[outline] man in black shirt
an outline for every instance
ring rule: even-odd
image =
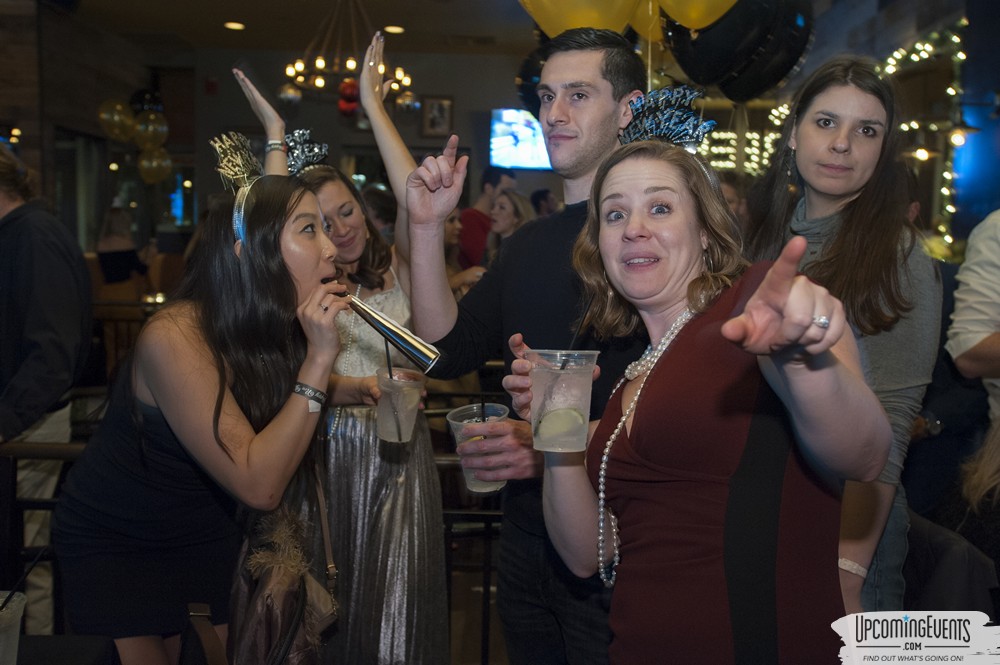
[[[455,161],[456,138],[452,138],[443,156],[428,161],[408,179],[413,319],[417,334],[434,342],[444,354],[432,374],[450,378],[475,369],[502,350],[508,371],[513,355],[507,344],[511,335],[521,333],[525,344],[535,348],[569,348],[576,324],[586,308],[572,263],[572,246],[585,220],[592,179],[601,160],[618,145],[618,135],[633,117],[629,103],[646,88],[645,69],[629,42],[613,31],[582,28],[566,31],[546,44],[538,92],[541,104],[539,115],[553,169],[562,179],[566,207],[561,213],[526,224],[507,240],[492,267],[457,306],[448,286],[443,256],[443,219],[457,202],[467,161]],[[475,472],[480,479],[506,480],[498,571],[498,604],[511,664],[606,663],[610,634],[607,622],[607,595],[597,578],[580,580],[566,569],[547,538],[541,506],[541,454],[533,451],[529,424],[515,419],[502,423],[487,423],[488,438],[473,443],[479,453],[488,448],[490,468]],[[594,386],[590,417],[599,418],[614,384],[628,363],[638,358],[647,341],[631,339],[601,344],[585,330],[575,344],[577,348],[600,349],[600,377]]]
[[[83,369],[91,339],[91,325],[89,273],[77,241],[63,225],[33,199],[35,194],[30,171],[10,150],[0,144],[0,443],[14,439],[67,443],[70,439],[70,406],[65,396]],[[52,633],[51,573],[42,563],[27,580],[26,628],[29,633]],[[18,472],[18,496],[24,498],[44,498],[53,496],[61,467],[58,461],[21,460]],[[24,522],[25,544],[32,546],[47,545],[49,512],[27,511]]]

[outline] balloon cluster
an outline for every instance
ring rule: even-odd
[[[520,4],[535,21],[538,28],[538,43],[543,45],[552,37],[570,28],[583,27],[603,28],[625,33],[633,41],[640,38],[650,42],[664,41],[665,12],[675,24],[698,30],[715,23],[733,7],[737,0],[519,0]],[[542,66],[540,48],[530,53],[522,63],[515,80],[515,85],[524,108],[537,117],[540,105],[536,92]]]
[[[520,4],[535,21],[545,34],[554,36],[570,28],[583,27],[603,28],[621,32],[629,25],[641,36],[654,41],[661,40],[661,7],[675,22],[694,30],[705,28],[718,20],[736,4],[737,0],[519,0]]]
[[[798,68],[812,39],[812,8],[809,0],[518,0],[543,33],[539,41],[576,27],[604,28],[623,33],[627,26],[638,37],[651,42],[665,41],[677,63],[691,81],[702,86],[717,85],[725,96],[736,102],[748,101],[783,83]],[[538,103],[535,92],[542,65],[537,49],[525,59],[515,80],[523,106],[537,115]]]
[[[163,105],[158,93],[148,90],[140,90],[133,94],[128,104],[119,99],[108,99],[98,107],[98,119],[107,136],[113,140],[123,142],[132,141],[139,149],[138,165],[139,175],[145,183],[152,184],[166,179],[173,170],[172,158],[163,146],[168,135],[169,128],[163,113]]]

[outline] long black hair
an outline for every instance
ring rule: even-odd
[[[306,337],[296,316],[297,290],[281,253],[281,233],[288,215],[298,204],[306,191],[297,180],[282,176],[264,176],[252,184],[244,206],[245,241],[236,254],[232,218],[234,198],[230,195],[216,198],[211,202],[199,243],[176,294],[176,300],[192,302],[201,332],[218,367],[219,387],[213,422],[216,440],[224,448],[217,426],[227,385],[256,432],[260,431],[287,401],[306,352]]]

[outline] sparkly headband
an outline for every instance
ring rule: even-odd
[[[619,141],[623,145],[642,140],[653,140],[675,144],[693,153],[706,136],[716,125],[715,121],[702,119],[691,107],[693,101],[703,95],[702,91],[683,85],[654,90],[630,102],[633,118],[623,131]],[[695,159],[711,185],[716,189],[721,189],[718,177],[699,159]]]
[[[700,91],[685,85],[654,90],[630,102],[633,118],[623,131],[620,141],[623,145],[642,140],[657,140],[672,143],[693,150],[716,125],[715,121],[703,120],[691,107],[691,103],[703,94]]]
[[[319,143],[311,139],[309,129],[297,129],[285,136],[285,142],[288,149],[287,156],[287,163],[290,174],[299,175],[306,171],[319,165],[328,156],[328,145],[324,143]]]
[[[260,179],[262,169],[260,163],[254,155],[246,137],[236,132],[229,132],[212,139],[210,143],[217,153],[218,161],[217,169],[226,188],[236,193],[232,223],[235,237],[246,246],[244,212],[247,197],[253,184]]]

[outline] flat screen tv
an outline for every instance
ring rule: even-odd
[[[492,109],[490,135],[490,165],[515,169],[536,169],[547,170],[551,168],[545,146],[541,125],[529,111],[523,109],[511,108]]]

